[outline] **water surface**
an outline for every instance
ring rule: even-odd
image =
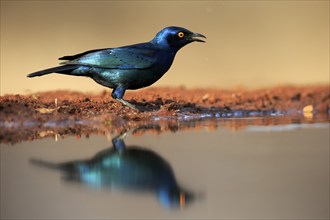
[[[248,122],[261,119],[245,118],[246,119],[208,120],[191,123],[190,129],[173,129],[177,132],[144,133],[138,136],[129,130],[126,135],[112,134],[112,138],[108,135],[92,135],[88,138],[69,137],[62,139],[48,138],[31,141],[26,141],[13,145],[1,144],[1,218],[65,219],[100,218],[199,218],[264,218],[294,218],[303,219],[329,218],[329,124],[327,120],[285,124],[263,123],[255,124]],[[235,122],[235,126],[227,126],[230,120]],[[154,121],[151,129],[157,127]]]

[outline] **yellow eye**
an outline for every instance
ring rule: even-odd
[[[184,37],[184,33],[183,32],[179,32],[178,35],[179,38],[183,38]]]

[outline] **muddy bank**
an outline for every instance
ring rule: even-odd
[[[165,88],[153,88],[130,91],[125,95],[125,99],[145,110],[144,112],[138,112],[122,105],[111,98],[109,90],[104,90],[102,93],[94,94],[66,91],[58,91],[44,92],[27,95],[6,95],[0,97],[0,121],[14,121],[27,119],[40,121],[57,120],[70,118],[91,119],[106,116],[116,115],[126,119],[138,120],[156,116],[177,116],[181,114],[195,114],[220,113],[241,110],[266,111],[280,112],[301,111],[307,106],[311,106],[309,110],[319,114],[328,114],[330,107],[330,95],[329,86],[290,87],[286,86],[267,89],[253,90],[245,90],[241,89],[233,90],[207,89]]]
[[[192,127],[205,126],[205,122],[192,126],[192,121],[198,121],[208,118],[216,118],[276,116],[289,114],[302,116],[303,120],[307,121],[317,117],[329,118],[330,108],[330,95],[329,86],[314,86],[296,87],[286,86],[255,90],[238,89],[234,90],[208,89],[162,88],[150,88],[134,91],[128,91],[124,98],[146,111],[138,112],[122,105],[111,98],[109,90],[96,94],[67,91],[58,91],[44,92],[27,95],[6,95],[0,97],[0,142],[13,143],[20,141],[57,135],[63,136],[68,135],[87,136],[91,134],[119,133],[133,128],[137,129],[136,134],[146,131],[160,132],[165,131],[174,131],[178,129],[186,129]],[[266,123],[274,124],[293,123],[280,118]],[[218,124],[208,120],[207,124],[210,129],[216,128]],[[236,129],[243,125],[232,123],[228,126]],[[184,124],[183,121],[191,121]]]

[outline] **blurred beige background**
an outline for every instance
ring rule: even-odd
[[[89,78],[67,76],[55,74],[31,79],[26,77],[28,73],[58,65],[57,57],[79,53],[91,49],[122,46],[151,40],[158,31],[164,27],[173,25],[185,27],[195,32],[205,34],[208,38],[206,44],[196,43],[187,46],[178,53],[170,71],[152,86],[165,86],[208,87],[230,88],[240,86],[251,88],[290,84],[299,85],[308,84],[329,84],[329,1],[166,1],[26,1],[1,1],[1,95],[9,93],[22,93],[60,89],[66,89],[86,91],[99,91],[105,89]]]

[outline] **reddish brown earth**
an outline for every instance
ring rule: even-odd
[[[147,130],[152,130],[158,132],[165,130],[175,131],[181,127],[190,127],[191,125],[181,122],[185,120],[200,120],[205,117],[212,118],[234,117],[237,112],[239,117],[276,115],[285,114],[297,114],[302,116],[303,120],[310,120],[320,116],[329,118],[330,108],[330,97],[329,85],[307,86],[301,87],[285,86],[266,89],[251,90],[239,89],[230,90],[212,89],[158,88],[150,88],[127,92],[124,98],[145,111],[141,112],[126,107],[112,99],[109,90],[96,94],[67,91],[58,91],[44,92],[27,95],[6,95],[0,97],[0,143],[15,143],[19,141],[50,136],[55,134],[66,135],[87,135],[94,133],[119,132],[135,128],[137,134]],[[269,124],[280,123],[288,123],[278,118],[276,123],[273,119]],[[231,127],[235,129],[238,126],[231,122]],[[216,123],[207,122],[214,125],[208,127],[217,127]],[[264,124],[268,122],[262,119]]]

